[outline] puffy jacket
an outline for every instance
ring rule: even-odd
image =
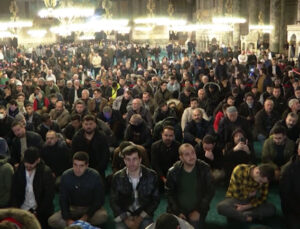
[[[206,215],[209,209],[209,205],[214,195],[214,188],[211,174],[209,165],[202,161],[197,159],[196,163],[197,183],[197,188],[198,198],[196,210],[205,218]],[[167,212],[177,215],[182,213],[181,208],[178,203],[177,194],[178,196],[178,189],[179,181],[181,174],[183,170],[183,164],[180,160],[174,164],[174,166],[169,169],[167,177],[167,181],[165,186],[168,199],[168,203]]]

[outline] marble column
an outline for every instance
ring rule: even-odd
[[[233,48],[236,48],[240,46],[240,26],[241,25],[238,24],[234,25],[233,37],[232,42],[233,40]],[[241,16],[240,13],[240,1],[238,0],[233,0],[232,4],[233,14],[235,16]]]
[[[196,11],[198,11],[201,7],[201,0],[196,0]]]
[[[219,16],[223,15],[224,11],[224,1],[226,0],[217,0],[217,9],[218,7],[217,13]]]
[[[265,12],[266,4],[265,0],[262,0],[258,2],[258,16],[261,10],[262,14],[261,15],[263,23],[266,24],[265,20],[266,18]]]
[[[271,33],[270,36],[270,50],[273,52],[278,53],[279,51],[280,33],[280,28],[281,10],[281,0],[270,0],[270,24],[274,26],[274,28]]]
[[[131,0],[132,5],[131,6],[132,12],[132,16],[133,18],[138,17],[140,17],[140,12],[139,1],[141,0]]]
[[[201,31],[196,31],[195,37],[196,41],[196,51],[200,51],[201,49],[201,36],[203,32]],[[197,15],[200,11],[201,14],[201,0],[196,0],[196,12],[195,17],[196,15],[196,20],[199,20],[197,19]]]
[[[169,16],[168,13],[168,7],[169,1],[167,0],[162,0],[160,1],[158,2],[160,3],[156,2],[158,3],[155,3],[160,5],[157,6],[156,12],[160,11],[159,12],[158,14],[162,16]],[[174,1],[172,2],[173,4],[174,6]]]
[[[298,0],[297,3],[297,24],[300,24],[300,0]]]
[[[249,25],[254,25],[258,24],[258,12],[259,14],[258,1],[256,0],[251,0],[249,1],[248,2],[248,9],[249,21]]]
[[[286,44],[287,40],[287,27],[286,18],[285,13],[286,15],[286,9],[285,0],[281,0],[281,12],[280,29],[279,45],[279,49],[280,53],[284,53],[285,52],[284,45]]]

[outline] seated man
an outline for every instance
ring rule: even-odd
[[[62,129],[63,128],[68,124],[70,120],[70,116],[69,111],[65,108],[64,103],[63,101],[56,101],[55,106],[55,108],[51,110],[49,114],[51,119],[51,120],[56,121],[59,127],[60,128]]]
[[[29,102],[27,102],[25,106],[26,112],[24,115],[25,117],[27,126],[30,126],[33,131],[37,131],[37,129],[41,122],[41,117],[38,113],[34,111],[33,106],[33,104]]]
[[[63,134],[65,139],[68,146],[70,146],[72,145],[72,141],[73,137],[77,131],[81,128],[82,124],[80,115],[76,114],[74,114],[71,116],[71,120],[70,122],[63,130]]]
[[[142,100],[138,98],[134,98],[132,102],[131,108],[128,109],[127,117],[126,119],[126,123],[129,124],[131,117],[136,114],[139,114],[145,122],[147,126],[151,129],[152,129],[153,125],[152,121],[152,117],[149,111],[144,107],[143,108]]]
[[[236,166],[232,174],[229,186],[226,194],[226,198],[218,204],[217,209],[220,214],[227,217],[240,221],[247,222],[251,222],[256,219],[261,219],[275,215],[275,207],[273,204],[265,202],[267,198],[269,185],[274,176],[274,168],[267,164],[262,164],[258,166],[252,165],[241,164]]]
[[[64,140],[60,139],[59,140],[58,134],[54,131],[53,130],[49,130],[46,135],[46,141],[41,151],[41,157],[45,162],[51,169],[56,179],[56,184],[59,184],[60,178],[63,172],[71,167],[71,155],[69,147],[67,145]]]
[[[12,124],[11,128],[15,136],[12,141],[11,154],[11,158],[10,162],[15,166],[13,167],[18,167],[19,164],[22,160],[24,156],[24,151],[28,148],[32,146],[41,149],[43,144],[43,140],[41,136],[38,134],[32,131],[27,131],[25,127],[23,122],[15,120]]]
[[[47,229],[48,227],[47,221],[49,216],[53,213],[54,208],[53,204],[54,192],[54,180],[51,169],[47,166],[44,163],[40,158],[39,151],[36,147],[30,147],[24,151],[24,158],[21,164],[20,164],[13,177],[12,190],[11,198],[12,206],[15,207],[30,211],[35,215],[41,224],[43,229]]]
[[[53,130],[58,133],[61,133],[61,130],[59,126],[56,122],[56,121],[51,120],[50,115],[48,113],[44,113],[41,115],[41,119],[42,123],[38,126],[38,130],[37,131],[41,136],[44,141],[46,140],[46,134],[49,130]]]
[[[124,136],[125,126],[125,122],[118,111],[114,110],[109,106],[105,106],[103,109],[103,111],[98,113],[97,117],[103,121],[111,130],[113,134],[112,137],[114,139],[111,139],[114,144],[115,145],[120,142],[123,138]]]
[[[218,129],[218,133],[220,142],[218,143],[222,146],[224,146],[230,141],[232,137],[232,133],[233,133],[235,129],[240,128],[244,131],[246,135],[245,138],[247,138],[251,143],[252,141],[252,134],[248,124],[247,120],[239,115],[237,110],[235,106],[231,106],[226,109],[226,110],[224,118],[221,120]]]
[[[288,229],[298,229],[300,224],[300,195],[299,197],[300,189],[300,182],[299,178],[300,170],[300,143],[298,146],[297,155],[294,155],[288,163],[284,167],[282,171],[282,175],[280,181],[280,190],[281,204],[282,210],[286,218],[287,222]]]
[[[262,151],[262,162],[265,163],[270,163],[274,165],[278,168],[275,172],[276,176],[276,178],[279,178],[279,171],[281,166],[288,162],[290,158],[294,155],[295,151],[295,142],[289,139],[286,135],[286,128],[282,126],[275,126],[271,131],[271,135],[264,143]]]
[[[151,145],[152,141],[151,131],[142,118],[141,115],[137,114],[133,114],[135,115],[132,115],[129,122],[129,126],[127,127],[125,131],[125,135],[124,139],[128,141],[131,141],[136,144],[141,145],[149,152],[150,152]]]
[[[97,128],[96,119],[93,115],[87,115],[83,118],[82,125],[82,129],[76,132],[73,138],[72,143],[72,148],[73,154],[79,151],[84,151],[88,153],[90,160],[89,164],[91,168],[95,169],[99,172],[102,177],[105,177],[105,172],[109,159],[109,148],[107,142],[106,135],[101,131]]]
[[[89,222],[93,225],[99,225],[103,223],[107,220],[107,213],[103,207],[105,194],[103,185],[101,182],[101,178],[99,174],[95,169],[89,168],[89,157],[87,153],[81,151],[74,153],[73,160],[73,167],[64,172],[61,178],[60,195],[60,205],[61,211],[55,213],[49,218],[48,222],[51,227],[55,229],[62,229],[71,224],[76,220],[80,219],[80,220]]]
[[[2,105],[0,105],[0,127],[1,125],[0,132],[0,137],[2,137],[8,139],[12,137],[11,129],[10,129],[12,124],[14,120],[14,119],[7,114],[6,107],[5,107]]]
[[[150,167],[150,161],[146,150],[143,146],[134,144],[133,142],[127,141],[122,141],[118,147],[114,149],[112,160],[112,170],[113,174],[122,169],[125,167],[124,158],[124,156],[122,152],[127,146],[134,145],[138,148],[141,153],[142,160],[142,164],[146,167]]]
[[[143,229],[154,221],[152,219],[154,211],[155,211],[159,204],[160,197],[158,187],[158,178],[155,172],[141,165],[141,154],[136,146],[128,146],[123,150],[124,160],[126,167],[115,174],[112,179],[111,192],[110,199],[111,207],[115,216],[116,229],[137,228]]]
[[[278,114],[274,109],[274,104],[273,100],[269,99],[266,99],[264,103],[264,107],[259,111],[256,113],[255,120],[255,132],[256,136],[259,141],[263,141],[269,137],[270,130],[271,130],[274,125],[280,118]]]
[[[192,120],[186,124],[184,131],[184,142],[192,144],[194,146],[200,143],[205,135],[209,132],[210,126],[209,122],[203,119],[203,114],[200,108],[195,108],[192,113]]]
[[[0,138],[0,208],[4,208],[9,206],[10,197],[11,191],[11,185],[14,172],[13,168],[9,162],[8,161],[10,154],[9,156],[9,151],[7,143],[5,139],[1,137]]]
[[[198,99],[194,97],[190,99],[190,106],[184,109],[184,111],[181,118],[181,127],[183,131],[185,127],[188,122],[192,120],[192,114],[193,110],[197,108],[199,106]],[[203,116],[204,119],[208,121],[209,121],[209,119],[204,109],[200,108],[202,112]]]
[[[222,151],[223,150],[219,148],[217,144],[217,139],[211,135],[210,136],[209,134],[204,137],[202,142],[201,142],[195,146],[195,150],[197,155],[197,158],[202,160],[208,164],[210,165],[213,177],[215,182],[219,182],[220,181],[224,178],[225,174],[224,165],[224,157]]]
[[[152,167],[157,173],[160,179],[160,183],[163,191],[164,184],[165,185],[167,173],[169,168],[179,159],[178,156],[178,151],[180,144],[180,142],[176,141],[175,138],[174,128],[171,126],[166,126],[163,128],[162,135],[162,139],[157,141],[152,144],[151,151],[151,163]]]
[[[276,122],[275,126],[280,125],[286,128],[287,132],[287,137],[292,140],[296,142],[299,137],[300,131],[298,123],[298,115],[292,112],[289,112],[285,118],[285,119],[280,120],[277,122]]]
[[[197,160],[196,154],[194,148],[191,144],[185,143],[179,147],[179,156],[180,160],[171,168],[169,170],[167,177],[166,186],[165,186],[168,199],[168,203],[167,212],[174,214],[179,217],[188,221],[193,226],[196,228],[203,228],[205,220],[209,207],[210,202],[214,195],[214,191],[213,182],[209,166],[201,160]]]

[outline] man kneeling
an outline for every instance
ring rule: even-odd
[[[99,225],[104,223],[107,219],[107,213],[103,207],[105,194],[103,185],[99,173],[95,170],[88,167],[89,163],[89,157],[87,153],[79,151],[74,154],[73,159],[73,168],[66,170],[61,177],[60,196],[60,206],[61,210],[53,215],[48,220],[48,222],[51,227],[57,229],[62,229],[71,224],[76,220],[80,219],[80,220],[89,222],[93,225]]]

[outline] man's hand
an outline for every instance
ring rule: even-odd
[[[249,193],[249,197],[253,197],[256,196],[257,190],[256,190],[251,193]]]
[[[239,142],[233,149],[233,151],[237,151],[242,150],[247,152],[248,150],[249,152],[249,149],[247,145],[243,142]]]
[[[275,171],[274,178],[277,182],[278,181],[279,181],[281,173],[279,168],[275,169],[274,173]]]
[[[80,219],[80,220],[85,221],[87,221],[88,217],[85,213]]]
[[[189,219],[192,221],[198,221],[200,218],[200,213],[198,211],[194,211],[189,214]]]
[[[235,206],[237,211],[244,211],[250,209],[252,207],[251,204],[243,204],[245,205],[241,204],[236,204]]]
[[[246,216],[246,221],[248,222],[252,222],[253,218],[250,216]]]
[[[72,145],[72,140],[68,139],[65,140],[68,145]]]
[[[214,160],[214,155],[212,151],[210,149],[209,151],[205,151],[205,157],[211,160],[211,161]]]
[[[141,216],[137,216],[133,217],[134,216],[131,216],[127,217],[124,221],[124,222],[129,229],[138,229],[141,222],[142,222],[143,218]]]
[[[143,217],[139,216],[134,216],[133,218],[134,224],[134,228],[137,229],[138,229],[140,225],[143,220]]]
[[[196,144],[199,144],[203,141],[199,138],[195,138],[194,141],[198,143]]]
[[[66,222],[67,226],[71,225],[73,222],[74,224],[74,220],[70,219],[67,219]]]
[[[134,217],[131,216],[127,217],[124,221],[124,222],[128,228],[133,228],[134,224],[133,218]]]
[[[181,213],[177,216],[180,218],[186,220],[186,218],[184,214]]]
[[[161,177],[161,178],[164,184],[165,183],[166,183],[167,180],[166,177],[162,176],[164,177]]]

